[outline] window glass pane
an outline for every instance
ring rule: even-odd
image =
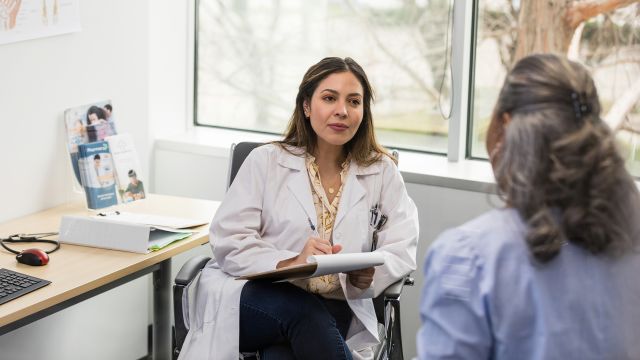
[[[593,13],[585,21],[581,21],[575,32],[567,36],[566,40],[558,39],[562,52],[584,64],[591,70],[603,107],[603,116],[613,127],[622,152],[632,173],[640,176],[640,136],[640,70],[640,7],[637,3],[619,2],[618,8],[606,13]],[[536,26],[560,37],[563,30],[554,27],[563,26],[569,17],[560,16],[555,13],[544,14],[545,9],[558,8],[573,5],[570,9],[576,10],[581,1],[561,0],[545,2],[546,6],[536,7],[541,13],[527,14],[539,0],[480,0],[478,9],[474,80],[473,119],[471,139],[472,146],[471,153],[473,157],[487,157],[484,141],[491,112],[506,73],[514,58],[518,42],[530,40],[535,32],[531,30]],[[621,116],[612,116],[615,108],[624,109]],[[544,52],[543,49],[534,49],[529,52]],[[554,21],[544,19],[560,19]]]
[[[448,123],[441,114],[439,101],[447,108],[449,99],[448,59],[447,26],[450,22],[449,0],[350,0],[318,0],[310,1],[288,0],[201,0],[198,5],[196,114],[197,124],[279,133],[283,132],[293,109],[298,85],[308,67],[326,56],[352,57],[365,69],[377,95],[373,111],[378,137],[387,146],[438,152],[446,152]]]

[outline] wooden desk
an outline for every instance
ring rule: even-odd
[[[201,232],[158,251],[147,254],[142,254],[74,245],[62,244],[58,251],[50,255],[50,262],[47,266],[35,267],[17,263],[14,255],[0,248],[0,267],[20,272],[51,281],[49,285],[0,306],[0,335],[6,333],[149,273],[153,272],[154,296],[153,359],[171,359],[171,257],[208,242],[207,225],[198,228]],[[145,200],[118,206],[118,210],[190,218],[211,220],[220,202],[156,195],[151,195]],[[61,217],[67,214],[94,214],[86,209],[84,202],[78,202],[63,205],[0,224],[0,237],[18,233],[33,233],[58,231]],[[14,244],[16,249],[36,247],[43,249],[51,248],[52,244]]]

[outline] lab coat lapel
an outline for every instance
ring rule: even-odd
[[[309,179],[307,174],[303,171],[297,171],[290,176],[290,180],[287,184],[288,189],[290,190],[292,194],[298,201],[306,213],[308,218],[312,219],[314,225],[317,221],[315,211],[313,205],[313,200],[311,192]]]
[[[366,194],[366,190],[360,183],[356,174],[358,173],[359,168],[353,160],[350,165],[349,174],[346,182],[344,186],[343,191],[338,208],[338,214],[337,212],[334,228],[339,226],[340,223],[349,211],[351,209],[357,204],[357,202],[364,198]]]
[[[308,218],[312,219],[313,223],[316,224],[316,217],[311,190],[311,185],[306,170],[303,157],[296,156],[283,152],[282,158],[279,160],[280,165],[294,170],[289,176],[287,187],[292,194],[296,199],[304,210]]]

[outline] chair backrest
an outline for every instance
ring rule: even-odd
[[[398,163],[399,159],[399,152],[397,150],[393,149],[392,151],[391,149],[391,155],[395,158]]]
[[[239,142],[241,143],[231,145],[227,185],[227,189],[230,187],[236,176],[239,169],[244,161],[252,150],[264,144],[259,142]]]
[[[236,144],[232,144],[230,151],[230,158],[228,174],[227,189],[229,188],[234,180],[236,175],[242,164],[251,151],[256,148],[265,144],[258,142],[241,142]],[[399,158],[399,154],[397,150],[392,150],[391,154],[397,161]]]

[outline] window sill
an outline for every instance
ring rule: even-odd
[[[399,151],[400,155],[399,166],[404,178],[407,183],[435,186],[476,192],[495,193],[495,183],[490,165],[487,161],[477,160],[466,160],[455,163],[449,162],[445,156],[436,155],[407,151]],[[243,141],[265,142],[280,139],[277,135],[263,134],[224,129],[198,127],[188,132],[170,137],[158,138],[155,142],[156,150],[171,151],[209,156],[228,157],[231,144]]]

